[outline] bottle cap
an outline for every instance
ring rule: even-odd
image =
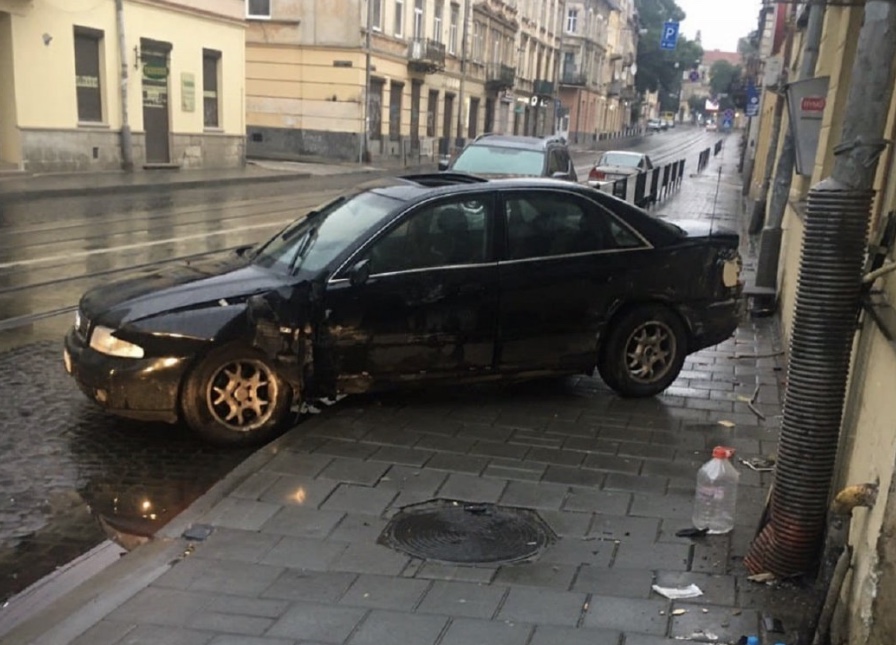
[[[733,448],[721,446],[716,446],[713,450],[712,454],[713,458],[720,459],[729,459],[735,455],[735,449]]]
[[[756,636],[749,636],[747,639],[747,645],[759,645],[759,638]]]

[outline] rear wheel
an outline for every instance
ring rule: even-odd
[[[290,398],[289,387],[279,376],[263,353],[238,345],[229,345],[211,351],[189,374],[182,395],[182,409],[187,424],[205,439],[217,445],[242,446],[264,443],[278,434],[286,419]]]
[[[598,371],[606,384],[624,397],[649,397],[662,392],[676,379],[682,368],[687,351],[687,340],[684,325],[675,313],[660,305],[647,305],[632,309],[613,322],[606,340],[603,344],[598,361]]]

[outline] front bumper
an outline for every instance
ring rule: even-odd
[[[86,396],[110,412],[119,416],[143,420],[175,423],[178,419],[178,400],[181,384],[191,357],[155,357],[139,359],[119,358],[100,353],[89,347],[75,329],[71,329],[65,337],[63,358],[66,369]]]

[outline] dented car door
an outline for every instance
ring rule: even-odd
[[[325,312],[317,344],[328,347],[338,391],[349,393],[363,391],[379,381],[404,381],[490,372],[493,366],[498,300],[497,266],[493,252],[494,200],[491,191],[428,202],[397,219],[392,226],[359,250],[328,282],[324,304]]]

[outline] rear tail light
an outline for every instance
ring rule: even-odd
[[[734,288],[739,286],[741,282],[741,275],[743,266],[741,257],[738,251],[733,249],[722,253],[720,258],[722,266],[722,279],[723,285],[727,288]]]
[[[592,168],[589,174],[589,180],[595,181],[599,180],[603,180],[607,177],[605,173],[596,169],[597,168]]]

